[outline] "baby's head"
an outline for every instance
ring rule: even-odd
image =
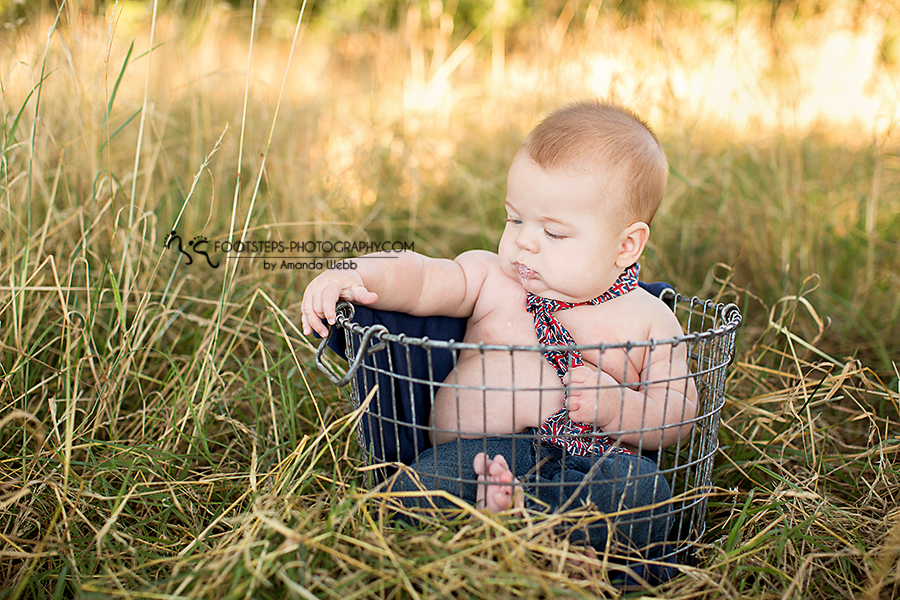
[[[668,167],[666,156],[659,141],[646,123],[631,111],[609,103],[586,100],[567,105],[551,114],[532,131],[522,144],[522,149],[538,166],[547,171],[558,171],[592,175],[602,178],[605,198],[598,198],[598,202],[608,198],[603,210],[616,209],[624,226],[634,222],[650,224],[662,200],[667,183]]]
[[[657,139],[641,120],[628,111],[609,104],[586,101],[567,106],[553,113],[529,134],[510,167],[506,203],[508,218],[498,251],[504,271],[513,279],[521,280],[526,290],[542,296],[568,301],[585,301],[605,292],[625,269],[638,260],[649,237],[649,225],[662,199],[668,172],[666,157]]]

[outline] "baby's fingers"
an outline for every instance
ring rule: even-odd
[[[325,313],[322,309],[322,303],[316,299],[304,299],[301,309],[301,316],[302,330],[305,335],[309,335],[314,331],[319,335],[323,337],[327,335],[328,331],[328,327],[322,322],[322,318],[326,317]]]
[[[570,393],[566,403],[566,407],[568,411],[568,415],[571,420],[578,422],[593,422],[593,411],[594,403],[592,399],[583,397],[581,393]]]
[[[314,331],[322,337],[328,334],[328,326],[321,322],[323,318],[330,319],[330,323],[334,322],[335,314],[334,307],[340,292],[340,286],[332,286],[318,278],[306,288],[301,305],[301,322],[304,335],[309,335]]]
[[[328,334],[328,325],[333,325],[336,321],[336,304],[341,299],[365,305],[374,303],[378,298],[377,294],[369,291],[362,285],[343,288],[338,285],[324,285],[315,287],[311,285],[303,299],[301,307],[301,319],[304,334],[308,335],[313,331],[323,337]],[[322,320],[326,320],[327,326]]]
[[[329,286],[322,290],[322,292],[313,298],[313,308],[316,314],[320,315],[326,320],[329,325],[333,325],[336,321],[336,305],[342,294],[341,289],[335,286]],[[327,335],[327,327],[323,326]]]
[[[572,384],[582,384],[596,379],[596,373],[589,367],[583,365],[570,368],[566,375],[566,382]]]
[[[362,285],[358,285],[352,287],[343,294],[342,295],[343,298],[359,304],[367,305],[376,302],[378,297],[376,293],[370,291]]]
[[[328,334],[328,329],[326,325],[322,323],[320,316],[310,312],[303,312],[301,315],[301,319],[302,331],[304,335],[309,336],[315,331],[319,336],[324,337]]]

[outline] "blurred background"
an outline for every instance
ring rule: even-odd
[[[298,332],[300,298],[315,269],[267,269],[263,254],[214,251],[215,242],[400,241],[429,256],[451,257],[469,248],[495,248],[503,227],[506,171],[522,138],[542,117],[562,103],[590,96],[611,99],[639,112],[658,133],[671,163],[668,191],[642,260],[644,279],[670,281],[684,295],[737,303],[745,317],[725,392],[707,532],[697,550],[698,565],[658,594],[658,598],[900,598],[900,400],[900,113],[900,0],[636,0],[200,1],[0,0],[0,599],[83,597],[299,598],[548,596],[621,597],[608,579],[606,558],[580,553],[574,545],[489,519],[448,528],[442,520],[421,531],[389,524],[377,490],[362,489],[351,402],[345,389],[329,385],[314,366],[314,342]]]
[[[217,2],[7,0],[1,3],[0,75],[6,119],[4,201],[27,227],[9,229],[13,239],[30,235],[47,216],[93,205],[93,231],[123,231],[140,226],[150,242],[135,259],[156,262],[173,225],[184,240],[198,236],[222,241],[246,225],[245,240],[411,240],[420,253],[449,257],[469,248],[495,248],[502,226],[506,170],[518,144],[530,128],[558,104],[585,97],[610,98],[639,112],[660,135],[671,162],[670,185],[643,261],[645,278],[671,281],[683,294],[732,299],[744,309],[751,328],[786,323],[828,357],[858,357],[888,379],[896,379],[895,361],[900,353],[900,161],[897,124],[900,119],[900,3],[894,1],[558,0],[287,1],[272,0]],[[237,293],[264,285],[287,307],[294,305],[312,272],[264,273],[259,261],[239,261]],[[115,234],[90,237],[85,262],[99,264],[124,247]],[[182,267],[188,289],[199,294],[220,284],[215,275]],[[29,177],[17,178],[14,165],[27,166]],[[84,219],[71,235],[84,235]]]

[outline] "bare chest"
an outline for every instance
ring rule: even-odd
[[[537,339],[533,315],[525,309],[525,294],[517,281],[507,286],[505,281],[498,281],[493,287],[485,289],[476,309],[468,324],[465,341],[495,345],[516,345],[531,346],[543,343]],[[597,306],[581,306],[559,311],[553,314],[576,344],[583,346],[614,345],[641,338],[647,334],[640,326],[640,319],[635,319],[626,303],[621,302],[617,299]],[[643,350],[636,348],[627,351],[621,348],[611,348],[603,350],[585,350],[582,358],[588,363],[610,373],[619,381],[635,381],[644,361]],[[538,352],[534,354],[538,360],[544,360]]]

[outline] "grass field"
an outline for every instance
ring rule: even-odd
[[[115,2],[99,17],[65,5],[60,14],[32,15],[0,32],[0,114],[0,598],[286,598],[451,597],[868,598],[900,598],[900,136],[899,4],[793,3],[772,20],[768,5],[703,2],[684,8],[648,4],[630,16],[588,1],[512,15],[496,8],[469,23],[438,1],[361,15],[351,2],[298,10],[241,11],[205,2],[194,13]],[[383,501],[362,486],[350,402],[314,369],[312,342],[298,333],[299,299],[312,271],[267,270],[260,259],[234,259],[214,246],[228,241],[401,240],[434,257],[497,245],[506,170],[521,138],[547,111],[570,99],[601,95],[625,103],[649,119],[667,149],[673,175],[644,260],[644,277],[673,282],[681,293],[736,302],[746,317],[728,386],[706,536],[696,550],[697,564],[662,586],[629,593],[613,586],[601,558],[558,542],[549,529],[496,517],[411,530],[388,521]]]

